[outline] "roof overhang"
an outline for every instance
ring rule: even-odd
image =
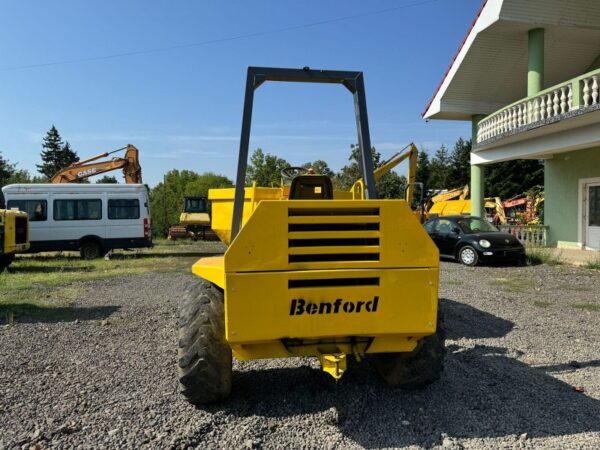
[[[587,72],[600,55],[600,1],[574,0],[485,0],[438,87],[423,113],[424,119],[470,120],[473,115],[488,115],[507,105],[527,96],[527,69],[528,31],[535,28],[545,28],[545,54],[544,85],[549,87]]]

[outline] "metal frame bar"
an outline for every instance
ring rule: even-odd
[[[254,95],[254,91],[266,81],[298,82],[342,84],[353,94],[354,100],[358,140],[360,151],[359,165],[361,170],[365,186],[365,197],[369,199],[376,199],[375,181],[373,174],[373,164],[371,150],[371,144],[365,94],[363,72],[347,71],[314,70],[308,68],[298,69],[255,67],[248,67],[245,94],[236,183],[231,234],[232,241],[241,229],[243,210],[250,135]]]

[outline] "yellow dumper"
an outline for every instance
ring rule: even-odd
[[[228,247],[224,256],[201,258],[191,269],[200,279],[187,287],[180,311],[179,328],[178,368],[183,395],[193,404],[207,403],[227,398],[231,388],[232,355],[239,359],[248,359],[311,356],[319,358],[323,369],[338,380],[345,371],[347,355],[359,359],[369,356],[389,384],[410,388],[421,387],[437,379],[443,367],[444,333],[438,318],[438,251],[404,200],[377,200],[370,151],[361,154],[365,199],[352,200],[352,193],[334,191],[329,177],[305,172],[300,168],[285,169],[283,175],[291,180],[290,186],[280,188],[244,187],[247,160],[253,90],[266,80],[341,83],[354,95],[360,149],[371,149],[362,73],[250,67],[248,74],[236,188],[211,190],[208,195],[212,203],[212,228]]]
[[[0,271],[2,271],[12,263],[15,253],[24,252],[29,249],[29,226],[27,213],[12,209],[8,210],[0,209]]]

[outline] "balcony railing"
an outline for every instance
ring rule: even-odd
[[[547,244],[547,234],[549,227],[544,225],[510,225],[500,225],[499,228],[501,231],[509,233],[513,235],[524,245],[530,247],[545,247]]]
[[[599,91],[600,79],[600,69],[599,69],[542,91],[535,95],[518,101],[486,117],[479,122],[476,136],[478,144],[533,124],[547,122],[553,118],[558,118],[574,110],[600,105],[600,95]]]

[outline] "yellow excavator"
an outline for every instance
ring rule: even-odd
[[[430,199],[430,205],[427,211],[427,218],[432,218],[440,216],[459,215],[463,214],[466,215],[471,215],[471,200],[466,198],[469,193],[469,186],[465,185],[464,187],[441,193],[435,196]],[[503,225],[507,223],[507,219],[502,200],[498,197],[488,197],[484,199],[484,206],[486,218],[492,223]]]
[[[126,147],[120,148],[110,152],[103,153],[79,162],[74,163],[67,167],[62,169],[50,178],[49,183],[68,183],[77,182],[90,177],[115,170],[122,169],[126,184],[137,184],[142,183],[142,173],[139,158],[139,152],[137,148],[130,143]],[[98,160],[125,149],[125,153],[123,157],[115,157],[107,161],[98,161]]]
[[[379,181],[384,175],[388,173],[394,168],[407,159],[409,163],[408,167],[407,186],[405,194],[405,199],[408,204],[411,204],[413,198],[417,164],[418,150],[414,143],[411,143],[382,163],[373,171],[373,175],[375,182]],[[352,195],[352,199],[364,199],[364,182],[362,178],[355,182],[351,188]]]
[[[426,211],[427,218],[433,218],[438,216],[462,214],[468,214],[470,211],[470,200],[466,200],[469,193],[469,186],[465,185],[464,187],[454,189],[444,192],[439,193],[429,199]]]

